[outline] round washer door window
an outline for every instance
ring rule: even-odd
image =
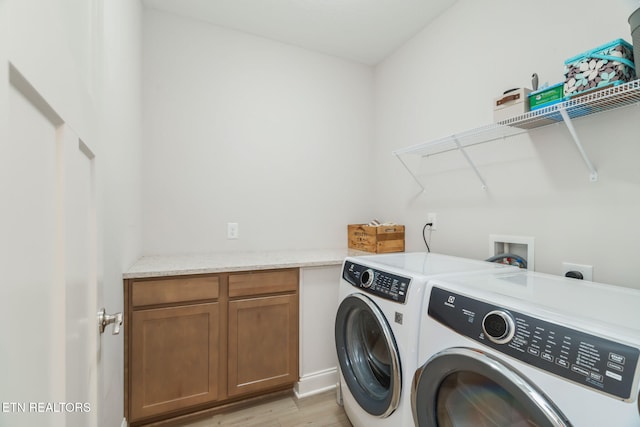
[[[371,299],[363,294],[356,293],[345,298],[338,308],[335,325],[335,338],[338,358],[342,374],[351,394],[362,408],[371,415],[387,417],[397,408],[400,400],[401,378],[399,354],[392,332],[382,312]]]
[[[414,419],[418,427],[434,426],[445,427],[467,427],[472,426],[495,427],[507,426],[528,427],[571,427],[570,423],[549,398],[516,370],[503,362],[488,354],[468,348],[451,348],[435,355],[416,372],[413,385],[412,404]]]

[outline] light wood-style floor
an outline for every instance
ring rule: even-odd
[[[293,393],[245,408],[230,412],[220,414],[185,425],[185,427],[241,426],[246,427],[286,427],[309,426],[337,426],[352,427],[342,407],[337,404],[335,389],[323,393],[298,400]]]

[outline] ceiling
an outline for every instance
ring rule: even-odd
[[[146,7],[162,10],[236,30],[370,65],[376,64],[417,33],[457,0],[142,0]]]

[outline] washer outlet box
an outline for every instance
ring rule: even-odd
[[[593,266],[589,265],[578,264],[566,262],[562,262],[562,276],[566,276],[567,273],[571,271],[576,271],[582,274],[584,280],[593,281]]]

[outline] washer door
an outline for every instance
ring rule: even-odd
[[[416,371],[412,387],[412,406],[415,424],[419,427],[469,427],[474,426],[493,427],[506,426],[529,427],[568,427],[572,425],[546,395],[515,369],[494,357],[477,350],[466,348],[451,348],[435,355],[424,365]]]
[[[362,408],[370,414],[383,418],[388,416],[398,407],[401,387],[401,374],[399,354],[391,329],[379,307],[368,297],[363,294],[355,293],[344,299],[338,308],[335,325],[335,337],[338,358],[342,374],[351,394]]]

